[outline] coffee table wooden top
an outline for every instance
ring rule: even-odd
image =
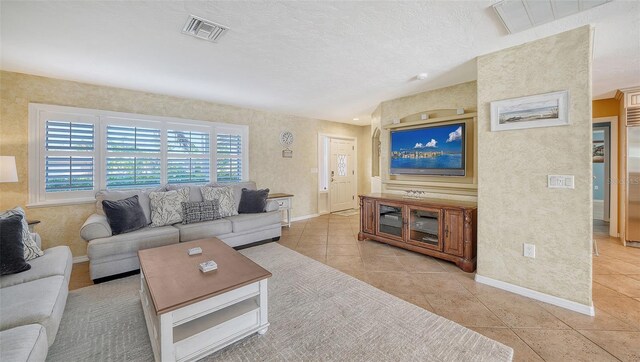
[[[209,238],[138,251],[141,269],[145,279],[157,314],[163,314],[174,310],[255,282],[271,277],[271,273],[220,240],[216,238]],[[209,260],[214,260],[218,266],[217,270],[205,273],[199,271],[199,264]],[[202,255],[188,256],[188,249],[198,247],[202,248]]]

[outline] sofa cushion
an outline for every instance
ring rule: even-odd
[[[81,228],[80,235],[85,241],[89,241],[94,239],[110,237],[112,234],[111,228],[106,217],[106,216],[98,214],[92,214],[87,219]]]
[[[271,212],[248,214],[241,214],[224,219],[230,221],[232,225],[232,231],[235,233],[248,231],[275,224],[280,224],[281,220],[281,216],[278,211]]]
[[[44,361],[48,352],[48,347],[46,331],[44,327],[38,324],[30,324],[5,330],[0,332],[0,356],[5,361],[15,361],[38,362]]]
[[[117,235],[105,238],[91,240],[88,244],[87,251],[88,258],[92,261],[119,255],[135,255],[138,250],[171,244],[179,242],[179,231],[175,227],[169,226],[161,227],[148,227],[129,233]]]
[[[2,302],[0,305],[0,313],[2,317],[0,320],[0,330],[6,330],[12,328],[29,324],[40,324],[45,328],[48,339],[48,345],[52,344],[55,338],[66,302],[68,291],[66,282],[63,276],[52,276],[0,289],[0,299]]]
[[[189,201],[189,187],[163,192],[151,192],[149,195],[151,202],[151,225],[156,227],[175,224],[181,222],[183,218],[181,203]]]
[[[241,198],[242,190],[244,188],[251,190],[256,190],[257,188],[255,182],[251,181],[242,181],[244,182],[224,183],[213,183],[206,185],[208,186],[221,187],[228,186],[232,187],[234,193],[235,205],[236,210],[238,209]]]
[[[155,188],[128,190],[101,190],[97,192],[95,196],[96,200],[96,213],[100,215],[105,215],[102,204],[102,201],[107,200],[115,201],[127,198],[138,194],[139,202],[147,219],[147,223],[151,223],[151,217],[149,193],[156,191],[165,191],[165,187],[157,187]]]
[[[196,202],[203,201],[202,195],[201,192],[201,186],[203,185],[183,184],[170,184],[166,185],[166,191],[176,190],[187,187],[189,188],[189,200],[187,201]]]
[[[22,227],[21,231],[22,235],[22,241],[24,245],[24,256],[26,261],[31,260],[43,255],[42,251],[35,242],[29,230],[28,224],[26,220],[26,215],[23,209],[19,207],[15,207],[0,214],[0,218],[4,219],[5,218],[15,215],[20,215],[21,217]]]
[[[116,201],[106,200],[102,202],[104,211],[113,234],[116,235],[134,231],[143,228],[149,224],[138,200],[138,195],[135,195],[128,198]]]
[[[216,200],[214,201],[201,201],[197,202],[193,201],[186,202],[182,202],[183,219],[182,224],[189,224],[213,220],[221,218],[218,207],[218,201]]]
[[[244,188],[242,189],[241,200],[238,209],[238,213],[242,214],[249,213],[261,213],[266,211],[267,198],[269,193],[269,189],[255,190],[251,190]]]
[[[32,267],[25,261],[24,245],[22,239],[22,215],[12,215],[8,217],[0,219],[0,275],[5,276],[27,271]]]
[[[58,275],[63,276],[68,284],[72,268],[73,258],[68,246],[58,246],[44,250],[44,255],[31,261],[31,269],[22,273],[4,276],[0,277],[0,288],[3,288],[44,278]]]
[[[221,187],[217,186],[206,186],[201,188],[202,195],[204,200],[211,201],[218,201],[218,210],[221,217],[226,217],[239,214],[238,213],[237,205],[235,201],[235,195],[232,187],[228,186]]]
[[[190,224],[177,224],[173,226],[180,231],[180,241],[182,242],[217,236],[233,232],[232,231],[232,223],[227,219],[220,219],[216,220]]]

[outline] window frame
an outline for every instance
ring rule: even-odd
[[[108,155],[107,148],[107,125],[118,124],[130,126],[159,128],[161,133],[161,176],[160,185],[167,184],[168,158],[210,158],[209,183],[217,182],[217,133],[229,133],[240,134],[242,141],[242,176],[241,181],[247,181],[249,174],[249,126],[227,123],[148,115],[34,103],[29,103],[29,145],[28,150],[29,198],[28,207],[39,207],[88,203],[95,202],[95,193],[106,188],[106,159]],[[94,148],[93,152],[94,162],[94,190],[46,192],[45,188],[46,126],[47,117],[52,114],[62,114],[72,122],[94,123]],[[187,131],[209,132],[209,154],[178,154],[168,152],[168,130],[177,128]],[[149,157],[156,157],[156,153],[149,153]],[[130,154],[126,152],[122,152],[122,157]],[[128,188],[116,188],[113,190],[125,190]],[[129,189],[142,188],[135,186]]]

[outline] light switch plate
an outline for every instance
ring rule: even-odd
[[[534,244],[530,244],[524,243],[523,246],[523,254],[525,257],[534,258],[535,258],[535,246]]]
[[[575,189],[574,175],[548,175],[548,188]]]

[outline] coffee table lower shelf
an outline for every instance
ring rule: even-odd
[[[190,361],[199,359],[254,333],[265,334],[269,325],[267,314],[267,279],[261,280],[210,298],[164,313],[157,315],[152,302],[144,275],[141,271],[141,288],[140,292],[142,305],[154,355],[156,361]]]

